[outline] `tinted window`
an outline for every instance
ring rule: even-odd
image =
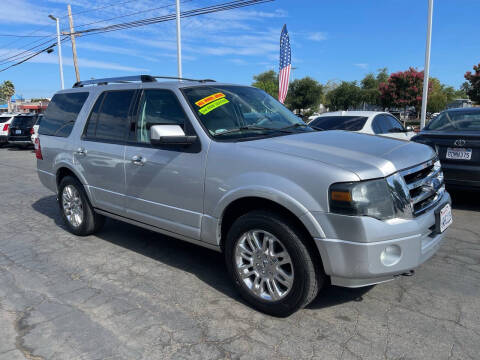
[[[125,91],[118,91],[106,92],[100,111],[98,115],[95,134],[95,138],[99,139],[116,141],[120,140],[124,140],[125,134],[129,124],[129,115],[130,105],[136,90],[127,90]]]
[[[360,131],[364,126],[368,117],[356,116],[322,116],[312,121],[312,122],[308,124],[312,127],[321,129],[326,130],[339,130],[356,131]]]
[[[447,111],[442,113],[437,117],[429,123],[426,129],[430,130],[443,131],[480,131],[480,111],[465,110],[467,111]]]
[[[140,106],[137,123],[136,138],[137,142],[150,143],[150,126],[158,124],[177,124],[184,127],[185,115],[181,106],[176,96],[173,92],[166,90],[145,90]]]
[[[93,108],[89,116],[87,124],[87,127],[85,131],[85,136],[88,138],[94,137],[96,128],[98,114],[103,101],[103,100],[105,93],[102,93],[99,97],[95,103]]]
[[[88,92],[75,92],[77,93],[57,94],[55,95],[50,102],[42,120],[42,125],[38,132],[44,135],[61,136],[65,137],[69,135],[77,118],[77,117],[83,106],[88,96]]]
[[[31,128],[35,124],[36,118],[35,116],[15,116],[13,120],[11,125],[12,127],[27,128]]]
[[[379,134],[383,133],[383,130],[381,124],[382,124],[383,116],[384,115],[377,115],[374,119],[372,123],[372,129],[375,134]]]
[[[11,117],[0,117],[0,123],[4,123],[11,119]]]
[[[372,128],[375,134],[383,134],[399,132],[403,132],[404,130],[403,126],[401,125],[397,119],[389,115],[383,114],[376,116],[372,124]]]

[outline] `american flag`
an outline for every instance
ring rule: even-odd
[[[280,56],[279,79],[279,102],[284,103],[288,91],[289,81],[291,66],[291,50],[289,37],[286,25],[284,25],[281,33],[280,42]]]

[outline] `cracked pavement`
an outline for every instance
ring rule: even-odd
[[[54,195],[41,185],[36,175],[34,154],[29,150],[1,148],[0,157],[0,360],[34,359],[340,359],[479,359],[480,349],[480,204],[478,194],[454,194],[454,222],[438,254],[418,269],[415,276],[405,277],[373,287],[360,289],[326,288],[310,306],[285,319],[272,318],[249,308],[238,296],[229,282],[221,254],[110,219],[98,235],[81,238],[68,233],[62,223]]]

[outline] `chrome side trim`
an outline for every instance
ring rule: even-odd
[[[42,170],[41,170],[37,168],[37,171],[51,176],[55,176],[56,175],[49,172]]]

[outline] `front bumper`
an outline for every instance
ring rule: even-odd
[[[329,214],[323,218],[324,222],[330,218],[338,226],[343,222],[341,233],[346,238],[328,237],[333,233],[327,228],[326,232],[327,238],[316,238],[315,241],[321,255],[326,274],[330,276],[333,285],[348,287],[357,287],[366,286],[390,280],[401,274],[413,270],[433,256],[440,246],[446,233],[435,233],[435,210],[451,202],[450,195],[446,192],[436,207],[413,219],[407,220],[396,219],[389,222],[383,222],[376,219],[344,216]],[[381,259],[382,253],[388,245],[400,250],[399,259],[391,265],[385,265]]]

